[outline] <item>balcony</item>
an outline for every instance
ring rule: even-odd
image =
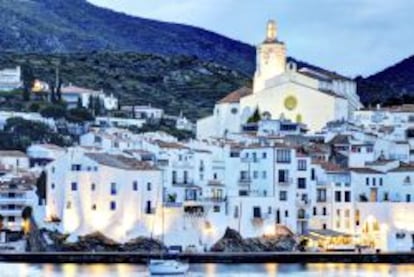
[[[278,180],[278,184],[281,186],[287,186],[292,183],[293,183],[293,179],[291,178],[284,178],[286,179]]]
[[[238,182],[240,186],[249,186],[251,182],[251,178],[246,178],[247,177],[243,178],[240,178]]]
[[[224,197],[205,197],[203,200],[203,201],[208,202],[218,203],[225,202],[226,200],[226,198]]]
[[[222,181],[218,180],[209,180],[208,182],[208,186],[224,187],[224,183]]]

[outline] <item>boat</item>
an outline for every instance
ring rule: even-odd
[[[186,274],[189,269],[189,264],[177,260],[157,259],[159,260],[153,259],[155,260],[150,260],[148,267],[149,271],[151,275],[182,275]]]
[[[150,259],[148,265],[148,270],[151,275],[184,275],[188,272],[189,268],[189,264],[183,262],[176,259],[167,259],[163,258],[163,251],[161,251],[161,255],[160,259]],[[162,225],[161,240],[164,245],[164,209],[162,209]]]

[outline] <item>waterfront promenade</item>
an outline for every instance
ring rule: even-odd
[[[353,253],[342,253],[336,252],[328,253],[277,252],[264,252],[260,253],[205,253],[189,254],[185,253],[164,255],[165,258],[178,258],[193,263],[396,263],[414,263],[414,253],[400,252],[367,254]],[[149,258],[158,258],[159,254],[119,252],[104,252],[100,253],[94,252],[49,252],[47,253],[0,253],[0,262],[31,263],[130,263],[145,264]]]

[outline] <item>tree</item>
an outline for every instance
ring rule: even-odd
[[[45,171],[42,171],[42,172],[36,182],[36,193],[38,197],[39,201],[39,203],[37,204],[41,205],[43,204],[43,200],[46,200],[46,186],[47,176]]]
[[[32,218],[32,213],[33,211],[31,206],[26,206],[22,211],[22,218],[25,220],[30,220],[31,216]]]
[[[88,108],[92,111],[94,111],[94,99],[93,95],[90,95],[89,97],[88,104]]]
[[[95,119],[94,117],[88,109],[82,108],[77,108],[73,109],[70,109],[67,114],[66,117],[67,120],[71,122],[78,123],[82,123],[88,121],[94,121]]]
[[[261,119],[261,117],[259,109],[260,108],[256,108],[255,112],[253,114],[248,120],[247,122],[250,123],[256,123],[260,121]]]
[[[30,101],[31,91],[34,84],[35,78],[31,66],[27,65],[26,65],[22,67],[22,71],[23,87],[23,100],[27,102],[28,101]]]
[[[82,98],[79,96],[77,102],[77,107],[78,109],[83,108]]]
[[[102,106],[101,99],[99,97],[95,97],[94,106],[94,110],[95,116],[97,116],[101,115],[101,107],[102,109],[101,104]]]
[[[43,117],[50,118],[58,119],[63,118],[66,116],[66,109],[60,105],[48,105],[40,111],[40,113]]]

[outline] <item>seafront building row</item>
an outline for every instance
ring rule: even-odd
[[[245,238],[276,235],[288,232],[309,239],[308,247],[317,250],[349,250],[360,246],[387,251],[412,251],[414,243],[414,106],[364,108],[357,95],[355,82],[351,79],[333,72],[288,60],[285,44],[278,39],[276,22],[270,21],[267,27],[265,40],[257,48],[257,67],[252,88],[240,88],[216,102],[212,115],[198,121],[196,138],[184,141],[162,132],[135,133],[121,128],[129,126],[129,119],[96,119],[104,122],[81,134],[77,146],[63,148],[49,144],[32,144],[25,153],[17,151],[0,151],[0,212],[4,229],[19,230],[23,223],[21,207],[32,206],[38,227],[69,235],[67,242],[76,242],[80,236],[98,232],[115,241],[125,242],[138,237],[164,238],[166,245],[201,251],[207,250],[222,237],[227,227],[236,230]],[[127,107],[137,114],[146,113],[145,119],[162,117],[162,111],[149,107]],[[37,114],[24,114],[25,118],[53,125],[54,121],[46,121]],[[14,117],[8,112],[4,117]]]

